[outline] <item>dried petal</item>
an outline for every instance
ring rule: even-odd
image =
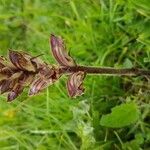
[[[19,76],[19,73],[18,72],[19,77],[18,75],[18,78],[16,74],[17,79],[14,81],[16,81],[15,84],[11,90],[8,95],[8,97],[7,101],[9,101],[9,102],[17,98],[23,91],[24,87],[30,85],[33,80],[33,75],[28,73],[22,72],[21,71]],[[12,76],[11,78],[13,78]]]
[[[2,94],[11,90],[15,87],[16,83],[17,85],[20,79],[23,83],[23,79],[21,78],[22,74],[24,76],[23,72],[18,72],[16,73],[15,73],[9,78],[1,81],[1,87],[0,85],[1,94]]]
[[[35,75],[34,74],[30,74],[26,72],[23,72],[18,79],[18,83],[24,86],[25,88],[25,86],[29,86],[33,81]]]
[[[13,71],[9,68],[7,67],[3,67],[5,68],[0,69],[0,82],[1,80],[8,79],[13,73]]]
[[[24,87],[20,84],[16,84],[12,90],[8,95],[7,101],[10,102],[17,98],[23,91]]]
[[[68,93],[70,97],[74,97],[82,95],[84,91],[83,85],[83,81],[85,77],[85,73],[80,71],[72,74],[71,74],[67,82],[67,85]]]
[[[5,57],[1,56],[0,57],[0,69],[7,68],[12,69],[10,70],[15,70],[16,68],[13,64],[8,61]]]
[[[5,73],[8,74],[9,74],[11,70],[15,70],[15,66],[14,68],[13,66],[5,57],[1,56],[0,57],[0,73],[3,73],[3,71],[5,75]],[[6,71],[7,72],[5,72],[5,71]]]
[[[4,79],[0,81],[0,92],[3,85],[4,86],[5,79]]]
[[[43,66],[39,71],[39,75],[46,77],[46,76],[50,76],[54,73],[54,69],[55,70],[53,66],[47,65],[43,65]]]
[[[9,91],[10,90],[11,90],[14,84],[14,81],[10,80],[3,80],[1,86],[1,94],[2,94]]]
[[[7,102],[10,102],[17,98],[18,95],[14,92],[12,91],[8,94],[7,98]]]
[[[33,82],[30,89],[29,94],[30,95],[34,95],[38,93],[48,85],[48,82],[45,81],[41,78],[39,78]]]
[[[53,67],[45,66],[43,66],[43,69],[39,71],[39,76],[36,80],[32,82],[31,87],[29,93],[29,95],[34,95],[38,93],[42,90],[49,86],[50,85],[51,85],[59,78],[60,78],[61,75],[60,75],[58,70]]]
[[[23,53],[10,50],[9,53],[9,57],[13,65],[19,69],[27,71],[36,72],[36,68],[35,67],[31,61],[31,59],[32,57],[26,53]]]
[[[76,65],[74,61],[69,55],[66,50],[65,47],[64,43],[61,37],[56,37],[55,35],[51,35],[50,41],[51,45],[51,47],[53,55],[57,61],[61,66],[74,66]]]

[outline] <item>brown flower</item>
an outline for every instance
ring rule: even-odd
[[[55,68],[54,66],[44,65],[42,69],[39,70],[41,71],[39,71],[37,79],[35,79],[32,83],[30,88],[29,95],[34,95],[38,93],[42,90],[49,86],[50,85],[52,85],[55,81],[59,79],[61,75],[59,72],[59,69]]]
[[[66,50],[64,43],[64,42],[61,37],[56,37],[55,35],[51,35],[50,40],[51,47],[53,55],[57,61],[61,66],[75,66],[76,64],[72,57],[70,57]]]
[[[32,58],[31,56],[26,53],[22,52],[18,52],[10,50],[9,51],[9,58],[13,65],[18,69],[25,71],[29,71],[36,72],[36,68],[34,64],[33,64],[31,60]]]
[[[79,72],[73,73],[69,76],[69,78],[67,82],[67,85],[68,93],[70,97],[74,97],[82,95],[84,91],[83,85],[83,81],[85,77],[85,73],[80,71]]]
[[[17,98],[23,91],[24,87],[24,86],[18,83],[16,83],[16,84],[13,88],[8,94],[8,96],[7,101],[10,102]]]

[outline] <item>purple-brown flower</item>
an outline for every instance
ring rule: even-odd
[[[9,51],[9,58],[12,63],[16,68],[24,71],[35,72],[36,72],[36,66],[32,63],[31,59],[32,61],[32,56],[29,55],[29,54],[22,52],[18,52],[10,50]]]
[[[70,75],[68,81],[67,80],[67,85],[68,93],[70,97],[76,97],[82,95],[84,93],[83,82],[83,81],[85,77],[85,73],[80,71],[75,73],[74,73]]]
[[[51,35],[50,40],[51,47],[53,55],[58,63],[62,66],[75,66],[76,64],[72,57],[69,57],[71,56],[67,53],[63,39],[60,37],[56,37],[55,35]]]
[[[61,75],[59,72],[59,69],[58,69],[53,66],[48,65],[44,65],[43,68],[41,68],[38,74],[36,79],[32,82],[29,93],[29,95],[34,95],[38,93],[42,90],[49,86],[50,85],[52,85],[55,81],[59,79]]]

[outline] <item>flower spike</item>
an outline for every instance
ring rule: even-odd
[[[7,94],[7,102],[11,102],[19,96],[23,91],[25,87],[29,87],[29,95],[35,95],[54,83],[64,74],[70,75],[67,82],[67,87],[68,93],[70,97],[76,97],[82,95],[84,92],[83,81],[86,74],[105,74],[123,76],[121,75],[136,76],[143,76],[150,77],[150,71],[148,70],[129,68],[123,69],[107,68],[84,66],[77,65],[73,59],[66,50],[64,43],[61,37],[58,37],[54,35],[51,35],[50,40],[51,47],[53,55],[59,64],[58,66],[48,64],[38,57],[42,55],[32,56],[24,52],[18,52],[13,50],[9,50],[9,60],[0,55],[0,94]]]

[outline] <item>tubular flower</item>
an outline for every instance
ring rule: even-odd
[[[10,50],[9,53],[9,58],[11,62],[16,68],[24,71],[35,72],[36,72],[36,68],[37,69],[33,63],[32,63],[31,59],[32,57],[26,53],[22,52],[22,53]]]
[[[30,88],[29,95],[34,95],[36,94],[50,85],[51,85],[57,80],[60,78],[61,74],[60,75],[58,69],[57,69],[53,66],[51,66],[45,65],[39,72],[36,79],[33,81]]]
[[[51,35],[50,40],[51,47],[53,55],[58,63],[62,66],[74,66],[76,65],[74,60],[70,57],[66,50],[64,42],[61,37],[56,37],[55,35]]]
[[[84,91],[83,85],[83,81],[85,77],[85,73],[80,71],[72,74],[71,74],[67,82],[67,85],[68,93],[70,97],[74,97],[82,95]]]

